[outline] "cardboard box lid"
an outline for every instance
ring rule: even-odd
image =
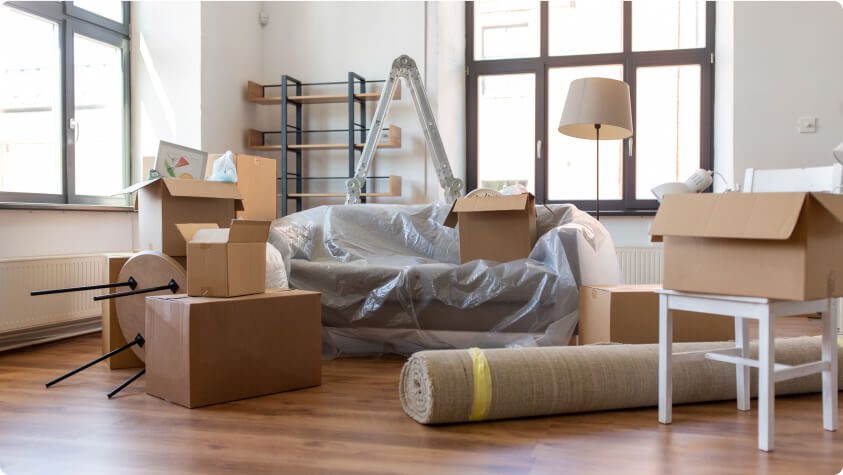
[[[236,183],[230,183],[201,180],[170,178],[155,178],[155,179],[143,181],[124,189],[119,194],[133,193],[141,189],[156,183],[161,182],[171,196],[178,197],[186,197],[231,199],[236,201],[235,207],[239,210],[243,210],[242,200],[242,196]]]
[[[514,195],[508,195],[488,197],[466,197],[458,199],[453,205],[448,215],[445,220],[444,225],[450,227],[456,226],[458,213],[486,212],[501,211],[520,211],[528,209],[530,202],[534,200],[534,196],[529,193]]]
[[[248,243],[253,242],[260,243],[267,242],[271,222],[267,221],[234,219],[231,223],[230,228],[220,228],[214,223],[192,223],[176,224],[177,228],[187,242],[196,243]]]
[[[651,236],[655,242],[664,236],[675,236],[717,238],[785,240],[789,238],[797,225],[803,208],[808,199],[814,198],[839,221],[843,221],[843,196],[829,193],[785,192],[781,193],[759,193],[685,194],[667,195],[660,206],[651,228]]]

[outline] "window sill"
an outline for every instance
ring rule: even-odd
[[[121,212],[136,212],[135,208],[131,206],[99,205],[77,204],[41,203],[0,202],[0,210],[12,209],[23,210],[38,210],[61,211],[68,211]]]
[[[601,210],[600,213],[601,218],[604,217],[609,217],[622,216],[626,217],[630,216],[635,217],[652,217],[656,215],[657,210]],[[593,216],[595,215],[595,210],[581,210]]]

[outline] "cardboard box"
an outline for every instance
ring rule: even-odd
[[[120,347],[127,343],[122,334],[117,316],[116,307],[117,299],[102,300],[102,354],[107,353]],[[142,368],[144,364],[133,351],[124,351],[107,359],[109,369]],[[107,268],[107,282],[118,282],[120,272],[125,264],[134,254],[129,253],[106,254]],[[112,291],[128,290],[128,286],[120,289],[112,289]]]
[[[277,161],[271,158],[240,154],[235,154],[235,163],[238,180],[237,184],[243,200],[243,210],[237,212],[236,217],[240,219],[263,220],[274,220],[277,216]],[[222,154],[210,154],[205,176],[210,176],[212,172],[213,161],[222,156]]]
[[[226,226],[235,216],[235,211],[243,209],[241,195],[236,184],[204,181],[166,178],[159,178],[139,183],[126,189],[124,193],[137,192],[136,205],[138,212],[139,242],[140,250],[153,250],[162,252],[172,257],[186,256],[186,248],[184,239],[174,225],[178,223],[197,222],[215,223],[220,226]]]
[[[305,291],[273,289],[266,293],[225,299],[171,295],[147,297],[146,336],[146,390],[148,394],[191,408],[320,385],[321,381],[321,346],[320,293]]]
[[[456,201],[445,221],[446,226],[454,227],[458,225],[460,244],[460,257],[462,263],[478,259],[487,259],[499,262],[506,262],[528,257],[536,241],[536,224],[535,201],[533,194],[516,195],[493,197],[478,197],[462,198]]]
[[[580,288],[579,327],[579,344],[586,344],[610,342],[631,344],[658,343],[659,317],[659,297],[654,291],[662,287],[658,285],[610,285],[606,286],[584,286]],[[727,341],[734,340],[734,319],[726,317],[699,313],[673,310],[674,342],[710,341]]]
[[[653,240],[663,239],[665,248],[663,285],[668,290],[762,297],[791,300],[808,300],[843,296],[843,199],[843,195],[824,193],[728,193],[710,194],[668,195],[661,205],[652,225]]]
[[[221,229],[214,223],[186,224],[177,224],[177,228],[188,243],[187,248],[187,292],[188,296],[229,297],[260,293],[265,291],[266,259],[266,243],[268,238],[270,221],[232,220],[229,228]]]

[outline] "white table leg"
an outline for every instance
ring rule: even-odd
[[[774,318],[770,313],[768,308],[767,313],[759,321],[759,364],[758,417],[758,442],[760,450],[769,452],[774,450],[775,416],[775,382],[774,378],[775,358]]]
[[[672,313],[668,307],[668,296],[660,294],[659,299],[660,304],[659,309],[659,422],[663,424],[670,424],[672,421],[672,341],[673,337],[672,318]]]
[[[739,411],[749,411],[751,407],[750,402],[750,367],[742,364],[736,364],[737,407]],[[739,317],[735,317],[735,338],[736,346],[741,349],[740,356],[744,358],[750,358],[750,353],[748,319]]]
[[[823,428],[828,431],[836,431],[838,420],[838,352],[836,324],[837,320],[837,302],[832,300],[829,310],[823,314],[822,355],[822,360],[829,363],[829,368],[822,372]]]

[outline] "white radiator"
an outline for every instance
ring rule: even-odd
[[[658,284],[662,283],[663,262],[663,247],[618,247],[616,250],[621,270],[626,284]]]
[[[663,247],[618,247],[616,250],[621,270],[623,274],[625,284],[658,284],[662,283],[663,262]],[[838,331],[843,336],[843,298],[837,299]]]
[[[96,318],[102,315],[102,303],[93,301],[93,296],[104,291],[89,291],[31,297],[29,293],[34,290],[97,284],[106,282],[106,258],[102,255],[75,256],[0,260],[0,350],[18,346],[30,336],[38,342],[68,336],[68,330],[73,329],[72,334],[78,334],[86,328],[90,331],[96,330]],[[56,328],[56,332],[45,331],[49,328]],[[95,325],[82,325],[87,322]]]

